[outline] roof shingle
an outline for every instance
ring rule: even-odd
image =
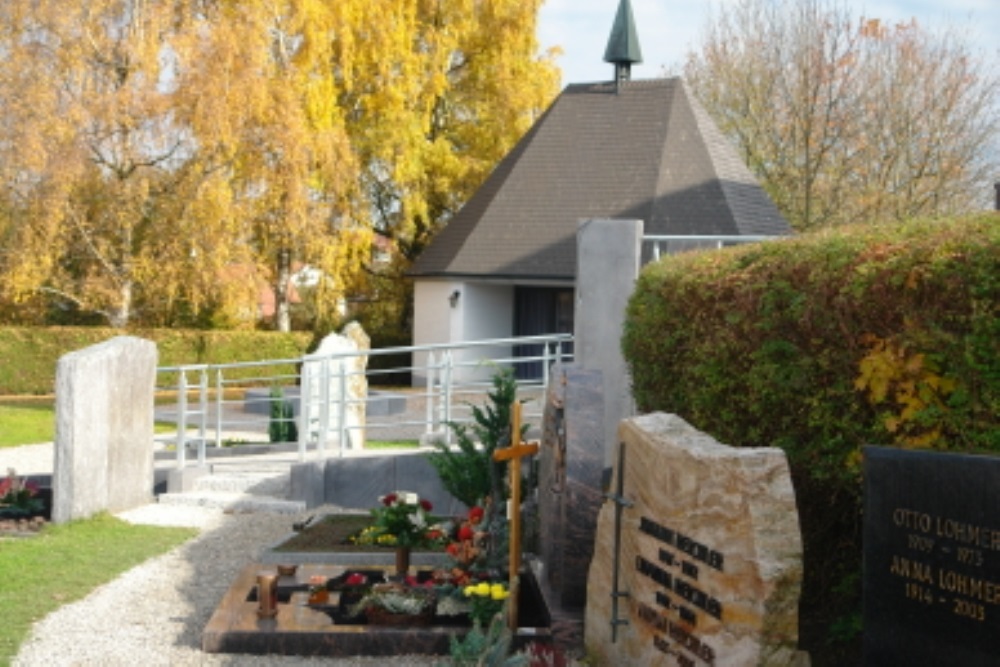
[[[614,83],[569,85],[415,262],[410,273],[415,276],[474,276],[525,279],[573,280],[576,267],[575,235],[579,221],[598,218],[643,219],[647,235],[779,235],[791,233],[790,227],[680,78],[622,82],[617,90]]]

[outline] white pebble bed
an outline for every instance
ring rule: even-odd
[[[261,551],[291,534],[291,525],[311,514],[336,510],[331,507],[314,508],[302,516],[262,513],[228,514],[212,508],[150,504],[117,515],[131,523],[199,528],[199,536],[161,556],[151,559],[95,590],[82,600],[63,606],[36,623],[12,664],[21,667],[103,666],[154,667],[236,665],[252,667],[306,665],[375,667],[390,664],[394,667],[424,667],[448,662],[444,656],[413,656],[366,658],[297,657],[273,655],[211,654],[201,651],[202,631],[241,568],[258,560]],[[19,474],[49,472],[52,466],[52,444],[0,449],[0,475],[13,466]]]
[[[389,658],[360,658],[298,657],[273,655],[209,654],[201,650],[201,633],[224,594],[243,566],[256,561],[261,550],[289,535],[292,523],[305,517],[261,513],[227,514],[215,509],[151,504],[117,515],[133,523],[199,527],[198,537],[167,553],[139,565],[75,603],[65,605],[37,623],[12,664],[16,666],[116,666],[241,665],[252,666],[276,665],[372,666],[391,664],[395,667],[428,666],[445,662],[442,656],[408,656]],[[317,508],[314,512],[333,508]]]

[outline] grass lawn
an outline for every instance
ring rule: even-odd
[[[55,422],[53,403],[52,398],[43,398],[0,402],[0,447],[7,447],[53,441]]]
[[[50,442],[54,440],[55,425],[54,399],[49,397],[14,399],[0,400],[0,448]],[[155,432],[164,432],[176,430],[176,425],[157,423]]]
[[[92,519],[47,527],[38,536],[27,538],[0,538],[0,637],[0,664],[9,664],[26,638],[32,624],[63,605],[81,599],[96,587],[114,579],[122,573],[149,558],[166,552],[197,534],[195,529],[132,525],[108,515],[102,515]]]

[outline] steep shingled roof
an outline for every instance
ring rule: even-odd
[[[648,235],[779,235],[791,233],[790,227],[680,78],[622,82],[616,94],[615,83],[569,85],[415,262],[410,273],[414,276],[490,277],[512,279],[573,280],[576,269],[576,232],[579,221],[598,218],[642,219]]]

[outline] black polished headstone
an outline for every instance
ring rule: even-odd
[[[864,578],[864,652],[866,665],[1000,665],[1000,458],[869,447],[865,449]]]

